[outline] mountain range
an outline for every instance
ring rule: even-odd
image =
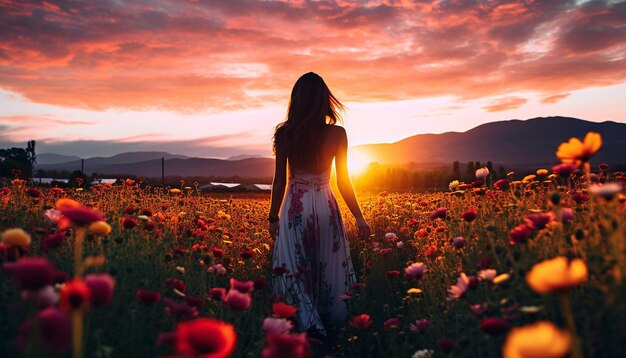
[[[463,163],[470,161],[492,162],[505,165],[509,168],[529,169],[556,164],[558,160],[555,155],[558,145],[573,137],[583,138],[588,131],[600,132],[603,139],[603,146],[593,159],[594,163],[604,162],[610,165],[626,165],[626,124],[609,121],[598,123],[567,117],[541,117],[525,120],[513,120],[494,122],[481,125],[465,132],[450,132],[439,134],[423,134],[415,135],[393,143],[360,145],[350,149],[373,162],[385,165],[408,165],[412,168],[448,167],[454,160]],[[128,152],[109,157],[88,158],[84,160],[84,170],[87,175],[96,172],[100,175],[133,175],[156,178],[161,176],[161,158],[165,158],[165,176],[198,176],[270,178],[273,174],[273,159],[251,155],[237,156],[226,159],[197,158],[163,152]],[[73,171],[81,169],[81,159],[76,156],[65,156],[53,153],[46,153],[37,155],[36,169]]]
[[[567,117],[541,117],[525,120],[512,120],[487,123],[464,132],[450,132],[439,134],[422,134],[409,137],[394,143],[384,144],[371,144],[354,147],[356,151],[373,162],[384,164],[400,164],[411,162],[418,164],[423,163],[425,167],[431,167],[436,163],[450,164],[454,161],[466,162],[475,161],[501,163],[513,168],[533,168],[557,163],[556,152],[559,145],[573,137],[583,138],[587,132],[594,131],[601,134],[603,141],[602,147],[592,161],[599,163],[603,162],[609,164],[626,164],[626,124],[609,121],[598,123]]]

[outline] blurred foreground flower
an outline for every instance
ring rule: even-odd
[[[456,284],[451,286],[448,290],[448,300],[457,299],[464,295],[468,288],[469,288],[470,280],[465,273],[461,273],[458,279]]]
[[[25,248],[30,245],[31,241],[31,236],[22,229],[20,228],[13,228],[5,230],[2,234],[2,242],[7,245],[12,246],[16,246],[20,247]]]
[[[237,336],[233,325],[216,319],[206,318],[201,318],[191,321],[177,323],[176,331],[176,337],[175,348],[177,353],[184,357],[202,357],[221,358],[230,356],[236,347]]]
[[[270,332],[280,334],[285,333],[291,330],[293,326],[292,322],[284,318],[268,317],[263,321],[262,329],[266,334]]]
[[[567,355],[570,350],[572,341],[570,334],[566,331],[561,330],[552,323],[545,321],[541,321],[533,324],[517,328],[513,328],[507,337],[503,347],[503,358],[532,358],[536,357],[551,358],[563,357]]]
[[[266,344],[261,353],[262,358],[281,358],[285,357],[296,358],[306,358],[310,357],[311,351],[310,344],[305,333],[297,334],[280,334],[269,332],[266,337]]]
[[[558,148],[556,155],[563,163],[572,163],[579,165],[590,160],[600,148],[602,145],[602,139],[600,134],[595,132],[588,132],[582,142],[577,137],[570,138],[568,142],[561,144]]]
[[[36,334],[37,338],[38,347],[48,354],[61,354],[69,350],[71,343],[71,324],[70,317],[62,311],[54,307],[50,307],[39,312],[34,319],[29,320],[25,322],[20,326],[16,342],[19,348],[26,351],[30,348],[28,346],[32,336]]]
[[[526,280],[530,287],[536,292],[542,294],[565,290],[586,281],[588,273],[586,263],[582,260],[577,258],[570,261],[565,257],[556,257],[556,258],[544,261],[533,266],[531,270],[526,275]]]
[[[44,258],[30,258],[23,258],[14,263],[6,263],[2,266],[3,270],[14,277],[20,289],[27,290],[38,290],[52,283],[53,279],[54,270],[49,261]]]

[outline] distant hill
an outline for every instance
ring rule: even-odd
[[[232,161],[240,160],[244,159],[257,158],[264,158],[263,156],[259,155],[241,154],[239,155],[231,156],[227,158],[227,160]]]
[[[473,161],[500,163],[512,168],[531,168],[553,164],[558,161],[555,155],[558,145],[572,137],[582,138],[589,131],[599,132],[603,139],[603,146],[593,159],[594,163],[626,164],[626,124],[609,121],[598,123],[567,117],[542,117],[525,120],[513,120],[494,122],[481,125],[465,132],[450,132],[439,134],[422,134],[409,137],[395,143],[362,145],[354,147],[371,161],[383,164],[425,163],[424,167],[433,167],[438,163],[449,165],[454,161],[464,162]]]
[[[84,166],[85,173],[90,174],[96,172],[100,175],[133,175],[156,178],[161,176],[161,157],[165,157],[165,176],[213,176],[226,177],[235,176],[260,178],[271,177],[273,173],[273,158],[252,158],[240,160],[228,160],[185,157],[162,152],[149,152],[146,157],[156,157],[155,159],[132,161],[133,158],[142,158],[141,152],[125,153],[111,157],[101,157],[85,159]],[[63,163],[47,164],[37,164],[35,169],[52,170],[65,170],[72,171],[81,169],[81,160]]]
[[[63,155],[55,153],[42,153],[40,154],[36,154],[36,159],[37,163],[41,165],[48,164],[55,164],[68,162],[82,159],[77,156],[73,156]]]

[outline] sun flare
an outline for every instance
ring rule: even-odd
[[[349,153],[348,164],[348,168],[350,175],[358,175],[364,173],[369,164],[369,159],[362,153],[356,151],[352,151]]]

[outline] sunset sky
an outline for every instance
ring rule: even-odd
[[[347,0],[305,1],[196,0],[182,1],[114,1],[88,0],[60,1],[0,0],[0,148],[11,146],[25,147],[27,140],[36,139],[38,153],[52,152],[85,157],[140,150],[162,150],[177,154],[222,158],[240,154],[270,155],[273,127],[284,118],[291,88],[298,77],[309,70],[320,74],[340,100],[348,104],[344,124],[348,131],[350,145],[395,141],[415,134],[465,130],[490,121],[560,115],[596,121],[610,120],[626,123],[626,1],[587,1],[545,0],[541,1],[419,0],[355,1]]]

